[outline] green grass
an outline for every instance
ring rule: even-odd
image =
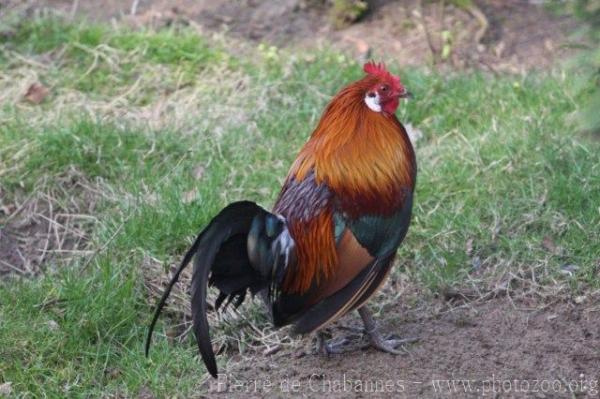
[[[143,281],[151,277],[165,279],[164,271],[176,263],[195,233],[227,202],[244,198],[271,205],[290,164],[330,96],[344,84],[361,76],[360,67],[329,49],[299,56],[262,46],[246,57],[237,55],[224,43],[212,43],[190,30],[132,31],[43,19],[29,21],[15,27],[15,37],[0,47],[0,87],[7,100],[0,111],[0,172],[5,203],[23,200],[29,193],[59,184],[74,169],[93,190],[68,190],[78,200],[93,192],[98,201],[93,213],[97,220],[91,233],[91,249],[101,249],[84,271],[85,257],[31,279],[3,279],[0,284],[0,383],[10,382],[17,396],[64,397],[135,396],[145,385],[159,397],[175,394],[185,397],[199,394],[203,370],[192,344],[172,344],[158,333],[149,361],[144,358],[142,345],[154,303]],[[413,224],[398,257],[412,283],[429,292],[475,279],[485,285],[509,273],[534,272],[540,285],[567,284],[575,291],[600,288],[597,266],[600,249],[600,144],[574,132],[568,119],[578,110],[581,98],[573,98],[570,79],[559,73],[493,77],[487,75],[459,73],[443,76],[422,70],[402,70],[401,77],[417,98],[401,106],[399,117],[425,133],[417,145],[419,172]],[[22,103],[20,89],[34,73],[52,92],[41,105]],[[214,332],[220,341],[240,333],[244,320],[222,323]],[[571,280],[559,272],[567,263],[579,267]],[[551,254],[541,243],[549,236],[560,250]],[[252,321],[261,317],[256,307],[249,306]],[[204,169],[200,178],[193,175],[198,166]],[[253,345],[247,335],[239,345]],[[173,323],[166,317],[158,330]],[[70,198],[55,198],[58,204]]]

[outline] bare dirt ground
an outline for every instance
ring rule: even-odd
[[[534,1],[520,0],[492,0],[475,2],[473,7],[463,8],[453,6],[451,2],[425,2],[418,0],[373,0],[369,2],[370,10],[361,21],[340,30],[334,30],[324,0],[284,0],[273,2],[250,0],[233,1],[221,0],[157,0],[105,1],[35,0],[19,4],[23,8],[24,3],[31,9],[47,7],[97,20],[120,20],[134,25],[161,26],[177,23],[191,23],[208,32],[221,32],[240,39],[297,48],[327,45],[346,50],[361,58],[371,56],[394,60],[402,65],[419,65],[434,62],[456,68],[471,68],[488,70],[494,72],[518,72],[534,68],[546,68],[569,56],[569,34],[578,26],[574,20],[552,14]]]
[[[555,296],[514,299],[507,293],[497,294],[490,299],[456,303],[443,298],[424,298],[417,286],[413,292],[383,306],[378,317],[382,331],[395,332],[406,337],[419,337],[420,341],[407,347],[407,354],[395,356],[356,346],[355,351],[329,358],[313,354],[309,338],[304,348],[286,347],[271,354],[230,352],[221,380],[205,382],[211,397],[288,397],[290,392],[306,397],[421,397],[566,398],[597,397],[600,389],[600,293],[582,298],[573,298],[563,292]],[[333,30],[323,8],[307,6],[307,2],[292,0],[278,2],[207,0],[74,1],[70,0],[40,0],[20,3],[32,12],[45,6],[100,20],[118,19],[132,24],[161,26],[176,23],[192,23],[207,32],[221,32],[239,39],[303,48],[326,43],[364,57],[370,54],[396,60],[402,65],[420,65],[435,60],[453,68],[475,68],[498,72],[518,72],[534,68],[546,68],[566,57],[569,50],[563,47],[576,24],[571,20],[557,17],[526,1],[481,1],[474,11],[414,1],[372,1],[372,11],[361,22],[339,31]],[[39,209],[26,204],[20,212],[0,232],[0,275],[15,272],[3,262],[13,265],[24,274],[36,274],[51,249],[56,254],[72,254],[85,248],[85,227],[76,218],[78,213],[91,214],[89,207],[79,211],[77,206],[58,212],[43,204]],[[360,325],[358,318],[352,314],[329,329],[335,337],[349,333],[347,327]],[[15,206],[5,204],[3,218],[16,212]],[[484,28],[477,11],[484,13],[488,25]],[[449,46],[449,53],[442,58],[443,45]]]
[[[283,351],[271,356],[232,356],[226,372],[218,380],[207,382],[209,392],[227,393],[227,397],[243,397],[284,396],[288,391],[311,398],[325,395],[332,398],[354,397],[433,397],[552,398],[597,397],[600,386],[600,332],[598,326],[600,307],[588,307],[569,302],[533,306],[509,301],[505,298],[498,298],[483,303],[449,307],[441,302],[425,303],[420,306],[399,305],[388,309],[380,316],[382,330],[401,333],[404,337],[420,337],[421,341],[408,347],[405,354],[394,356],[356,345],[356,350],[344,354],[327,357],[306,351],[290,352]],[[341,322],[348,325],[360,325],[357,317],[348,317]],[[344,329],[334,328],[335,334],[345,334]],[[394,313],[393,322],[387,316]]]

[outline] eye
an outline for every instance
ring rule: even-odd
[[[383,93],[385,93],[389,90],[389,86],[384,84],[384,85],[381,86],[380,89]]]

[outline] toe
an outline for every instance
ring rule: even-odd
[[[407,338],[391,338],[385,339],[380,335],[376,333],[372,333],[370,336],[370,345],[379,350],[385,352],[397,355],[402,353],[403,349],[403,345],[415,342],[420,339],[415,337]]]
[[[396,348],[396,347],[416,342],[420,340],[418,337],[408,337],[410,338],[396,339],[390,339],[386,341],[392,346]]]
[[[397,349],[391,344],[389,342],[385,342],[375,345],[374,346],[379,350],[388,353],[392,354],[397,355],[401,353],[401,351]]]
[[[323,337],[319,342],[318,352],[324,355],[329,356],[335,354],[341,354],[346,351],[348,346],[351,342],[351,340],[345,337],[336,340],[326,341]]]

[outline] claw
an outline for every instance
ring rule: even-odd
[[[324,333],[318,332],[318,340],[317,351],[322,354],[328,356],[328,357],[333,354],[341,354],[345,352],[347,346],[350,342],[350,340],[346,338],[340,339],[334,342],[328,342]]]
[[[413,343],[419,341],[419,337],[415,337],[400,339],[389,339],[383,338],[376,330],[369,333],[370,343],[371,344],[367,346],[371,346],[381,351],[397,355],[402,353],[398,348],[406,344]]]
[[[371,314],[366,307],[362,306],[358,311],[362,319],[365,326],[365,331],[369,338],[370,344],[373,347],[381,351],[397,355],[402,352],[396,348],[403,346],[402,345],[419,341],[419,337],[414,337],[401,339],[393,338],[384,338],[378,330],[375,322]]]

